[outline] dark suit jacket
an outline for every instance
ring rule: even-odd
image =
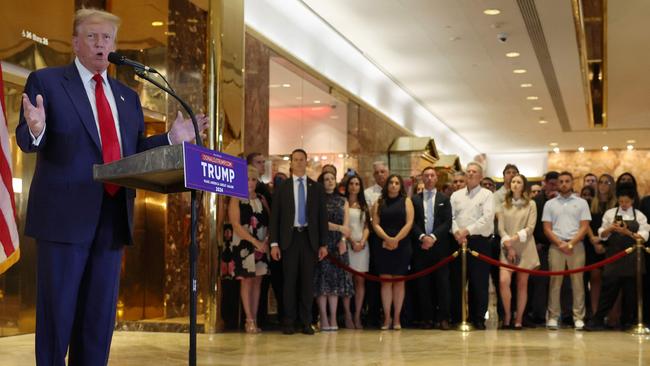
[[[25,153],[37,152],[37,160],[29,196],[25,233],[39,240],[74,243],[89,242],[93,238],[96,231],[103,199],[103,184],[93,180],[93,164],[103,164],[99,134],[88,98],[76,67],[74,63],[67,66],[41,69],[30,74],[24,90],[34,106],[37,93],[43,96],[46,115],[45,134],[37,147],[32,144],[29,130],[21,109],[20,121],[16,129],[16,139],[19,146]],[[128,156],[154,147],[169,144],[166,134],[145,138],[143,113],[138,96],[133,90],[109,77],[109,83],[113,92],[118,112],[123,156]],[[132,229],[134,190],[126,189],[126,202],[129,227]]]
[[[452,213],[450,201],[443,193],[437,192],[435,196],[434,209],[434,218],[433,233],[436,237],[438,242],[443,243],[448,243],[450,230],[452,222]],[[421,235],[426,233],[425,226],[425,216],[424,199],[423,194],[417,194],[412,197],[412,200],[414,208],[414,220],[411,232],[412,236],[412,240],[415,245],[419,245],[420,241],[419,238]]]
[[[293,178],[291,177],[278,186],[275,190],[272,202],[270,230],[270,243],[278,243],[281,249],[285,250],[289,248],[292,242],[293,231],[295,215],[295,205],[293,183]],[[309,238],[311,247],[317,252],[319,246],[327,246],[326,240],[328,229],[328,220],[324,189],[319,183],[307,178],[307,192],[306,211],[307,217]]]

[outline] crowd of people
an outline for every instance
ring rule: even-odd
[[[455,171],[446,184],[439,184],[437,170],[431,166],[424,168],[409,195],[402,176],[390,173],[386,162],[373,163],[374,184],[364,189],[363,178],[351,171],[339,182],[334,165],[324,165],[316,182],[306,175],[307,152],[297,148],[290,156],[290,172],[279,172],[270,186],[261,182],[260,177],[264,172],[264,158],[260,153],[249,154],[249,200],[230,199],[229,218],[235,234],[227,249],[229,265],[225,267],[233,277],[241,280],[241,298],[246,317],[245,331],[253,334],[261,331],[257,323],[262,277],[269,275],[277,301],[284,334],[294,334],[296,324],[304,334],[313,334],[316,323],[321,331],[337,331],[339,318],[349,330],[376,326],[383,330],[400,330],[403,323],[425,329],[449,329],[461,320],[461,289],[467,284],[469,294],[469,320],[477,330],[485,329],[490,279],[494,283],[498,297],[499,329],[520,330],[527,327],[544,326],[550,330],[572,325],[576,330],[601,330],[610,327],[624,328],[636,322],[634,255],[628,255],[603,267],[569,275],[570,281],[563,281],[564,276],[534,276],[508,268],[493,266],[473,256],[468,257],[466,284],[461,283],[460,261],[454,261],[410,282],[402,281],[400,277],[426,270],[443,260],[463,246],[506,264],[528,270],[555,271],[580,268],[604,260],[634,245],[638,239],[647,242],[649,233],[650,196],[640,199],[635,178],[629,172],[619,176],[586,174],[579,190],[571,172],[548,171],[539,184],[533,184],[511,163],[503,168],[503,185],[497,189],[496,180],[484,176],[482,164],[470,162],[464,171]],[[380,284],[367,280],[365,273],[381,278]]]

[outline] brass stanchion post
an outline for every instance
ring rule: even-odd
[[[468,321],[468,308],[467,273],[467,256],[468,252],[467,241],[466,241],[461,244],[461,285],[462,307],[462,318],[460,323],[457,329],[462,332],[469,332],[473,330],[472,325]]]
[[[645,249],[643,243],[643,239],[637,237],[636,242],[636,285],[637,307],[637,325],[631,329],[631,333],[637,335],[646,335],[650,334],[650,330],[644,325],[643,320],[643,289],[642,266],[642,256],[644,255]]]

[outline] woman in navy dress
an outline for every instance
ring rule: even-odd
[[[382,190],[382,194],[373,207],[373,228],[379,240],[374,245],[372,257],[378,274],[383,278],[387,279],[399,277],[408,273],[412,250],[409,234],[414,220],[414,211],[411,199],[407,197],[401,176],[394,174],[389,176]],[[405,286],[404,281],[398,282],[381,282],[381,295],[384,314],[384,320],[381,330],[388,330],[391,325],[391,304],[393,307],[393,313],[392,326],[394,330],[401,330],[400,316],[405,294]]]

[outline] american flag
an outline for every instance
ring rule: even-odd
[[[12,183],[11,158],[7,120],[5,115],[4,88],[2,77],[2,66],[0,63],[0,214],[0,275],[4,272],[19,259],[19,240],[16,219],[16,213],[14,195]]]

